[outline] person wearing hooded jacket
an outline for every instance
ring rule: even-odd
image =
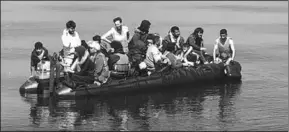
[[[135,33],[132,38],[128,45],[129,50],[129,54],[128,54],[133,67],[138,67],[138,66],[145,58],[145,56],[147,48],[146,40],[149,32],[149,30],[151,23],[147,20],[143,20],[140,25],[135,31]]]

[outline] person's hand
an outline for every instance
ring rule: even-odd
[[[214,61],[214,63],[219,64],[222,60],[220,58],[216,58]]]
[[[182,65],[187,67],[188,66],[190,65],[187,63],[182,63]]]

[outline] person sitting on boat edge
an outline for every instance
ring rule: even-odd
[[[44,62],[44,61],[48,61],[50,60],[48,51],[43,45],[41,42],[37,42],[34,44],[34,48],[32,52],[31,53],[31,65],[30,63],[31,67],[30,66],[31,75],[34,76],[35,74],[35,72],[37,69],[38,64]]]
[[[184,42],[184,46],[183,44],[181,55],[182,59],[183,62],[188,64],[188,66],[192,66],[196,65],[193,63],[196,62],[197,59],[196,54],[197,53],[191,52],[192,48],[189,44],[185,43]],[[194,57],[196,58],[193,58]]]
[[[185,43],[185,41],[183,37],[181,35],[179,27],[175,26],[173,26],[168,33],[168,34],[164,39],[162,43],[163,47],[162,51],[163,53],[166,49],[167,45],[169,42],[176,43],[176,51],[174,51],[174,54],[179,54],[181,52],[183,44]]]
[[[229,65],[230,62],[234,60],[235,54],[235,48],[233,40],[231,37],[228,37],[227,30],[225,29],[221,29],[220,32],[220,37],[216,39],[214,47],[213,54],[214,62],[217,63],[223,62],[226,64],[224,65]]]
[[[141,73],[143,72],[140,70],[139,65],[145,58],[146,53],[147,49],[147,45],[146,42],[147,36],[149,32],[150,26],[151,25],[150,21],[146,20],[143,20],[138,28],[136,29],[134,34],[128,45],[129,51],[128,55],[131,63],[132,64],[131,66],[136,72]]]
[[[93,62],[91,60],[89,56],[90,56],[88,50],[87,50],[82,46],[77,46],[79,47],[75,47],[75,51],[74,54],[77,58],[76,59],[72,65],[71,68],[68,68],[64,69],[64,72],[66,72],[70,73],[68,79],[64,81],[64,85],[65,84],[74,89],[78,86],[82,84],[93,84],[94,82],[94,74],[95,66]]]
[[[188,66],[188,63],[182,63],[182,57],[180,55],[176,56],[173,52],[175,51],[176,46],[175,46],[176,44],[172,42],[169,42],[167,45],[166,51],[165,51],[163,55],[167,57],[169,59],[171,67],[174,68],[178,68],[184,66]]]
[[[139,65],[143,67],[139,67],[142,69],[146,68],[148,72],[148,76],[149,75],[152,73],[156,70],[156,66],[155,65],[161,62],[162,62],[163,59],[167,59],[165,58],[161,58],[163,57],[162,54],[159,50],[156,44],[156,41],[155,37],[158,37],[153,34],[148,34],[147,41],[146,39],[148,48],[146,53],[146,57],[144,61],[145,62],[143,62]],[[145,64],[142,64],[143,63]]]
[[[98,42],[93,41],[88,44],[88,45],[90,49],[90,59],[93,63],[94,62],[95,67],[94,74],[94,84],[100,85],[107,82],[108,79],[110,74],[107,62],[105,55],[101,52],[101,48],[99,43],[100,39],[100,37],[99,35],[95,35],[94,37],[99,39]]]
[[[112,40],[111,45],[113,51],[109,52],[111,53],[108,58],[108,62],[109,70],[111,71],[110,74],[111,74],[110,77],[120,79],[120,78],[124,78],[128,76],[128,73],[130,69],[130,64],[128,56],[124,53],[122,45],[119,41],[113,41]]]
[[[102,39],[109,43],[111,43],[111,41],[107,39],[107,37],[112,36],[112,40],[114,41],[118,41],[121,42],[121,43],[123,47],[124,52],[127,53],[128,53],[128,41],[130,36],[129,35],[129,31],[128,27],[123,25],[122,22],[122,18],[118,17],[116,18],[114,18],[113,21],[115,26],[113,27],[106,33],[101,37]]]
[[[187,43],[193,47],[192,52],[194,52],[198,55],[200,59],[203,64],[207,64],[209,62],[205,59],[204,55],[206,54],[205,50],[207,49],[205,47],[204,49],[204,44],[203,35],[204,31],[203,28],[199,27],[197,28],[196,28],[192,34],[188,37],[186,43]]]
[[[73,48],[80,46],[81,44],[81,40],[79,36],[78,32],[75,31],[76,25],[77,24],[73,21],[71,20],[66,23],[66,29],[63,30],[63,33],[61,37],[63,44],[63,48],[61,52],[60,52],[62,56],[63,64],[65,66],[71,66],[72,62],[73,64],[74,54],[71,53],[73,53],[75,49]]]

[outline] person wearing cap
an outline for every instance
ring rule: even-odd
[[[71,74],[69,75],[71,75],[69,80],[65,80],[64,83],[65,84],[72,88],[76,88],[79,84],[93,84],[94,82],[94,74],[95,66],[93,62],[91,60],[89,56],[90,56],[88,50],[87,50],[82,46],[77,46],[79,47],[75,47],[75,52],[72,53],[76,56],[76,59],[70,68],[63,69],[65,70],[63,71]]]
[[[197,28],[196,28],[192,34],[188,37],[186,43],[190,45],[191,47],[192,45],[192,51],[193,52],[198,55],[198,58],[200,58],[201,62],[205,64],[209,63],[208,62],[205,58],[204,56],[206,48],[204,48],[204,44],[203,35],[204,31],[203,28],[199,27]],[[191,51],[188,51],[190,52],[186,52],[189,53],[191,52]]]
[[[48,61],[50,60],[48,51],[43,45],[41,42],[37,42],[34,44],[34,48],[31,54],[31,65],[30,63],[31,67],[30,69],[31,71],[31,75],[34,75],[36,70],[37,70],[37,67],[40,62],[44,61]]]
[[[111,42],[111,46],[113,49],[112,54],[111,52],[108,58],[108,62],[109,70],[111,71],[111,75],[109,75],[113,78],[122,78],[126,77],[130,69],[130,64],[128,56],[124,53],[123,48],[120,42],[118,41],[113,41]]]
[[[228,37],[227,30],[225,29],[221,29],[220,32],[220,37],[219,37],[216,39],[213,51],[213,56],[215,64],[216,63],[222,62],[220,61],[225,62],[226,65],[230,65],[229,64],[233,59],[234,61],[235,53],[235,49],[233,39],[230,37]]]
[[[147,49],[147,46],[146,41],[149,31],[151,23],[147,20],[143,20],[138,28],[136,29],[134,34],[131,40],[128,45],[129,51],[128,55],[130,60],[132,63],[132,67],[136,68],[136,70],[139,70],[139,65],[145,58],[146,53]]]
[[[100,85],[107,82],[108,79],[110,74],[107,62],[105,55],[101,52],[101,47],[99,43],[99,41],[92,41],[88,43],[88,44],[90,51],[90,59],[94,64],[95,68],[94,66],[94,84],[96,84]],[[95,35],[94,38],[100,38],[100,36],[99,35]]]
[[[121,43],[123,47],[124,52],[127,53],[128,53],[128,41],[130,36],[129,35],[129,31],[128,27],[123,25],[122,22],[122,18],[118,17],[116,18],[114,18],[113,21],[115,26],[111,28],[108,32],[101,36],[101,39],[105,40],[106,42],[111,43],[111,41],[106,38],[110,36],[111,36],[113,41],[117,41],[121,42]]]
[[[74,52],[74,48],[80,46],[81,46],[81,40],[78,33],[75,31],[76,25],[77,24],[73,21],[71,20],[66,23],[66,27],[63,31],[62,37],[61,37],[63,45],[63,49],[62,50],[64,65],[70,66],[73,62],[74,55],[70,53],[72,53]]]
[[[181,36],[179,27],[175,26],[173,26],[168,33],[168,35],[164,38],[163,43],[163,47],[162,51],[164,52],[166,49],[168,43],[171,42],[176,43],[176,51],[173,52],[176,54],[178,54],[177,51],[180,52],[181,52],[182,48],[182,47],[185,42],[184,38]]]

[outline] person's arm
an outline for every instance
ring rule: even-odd
[[[235,54],[235,49],[233,40],[230,38],[229,42],[231,50],[232,50],[232,55],[231,60],[234,60]]]
[[[158,47],[156,47],[152,49],[152,53],[154,61],[154,63],[156,63],[160,61],[161,61],[162,57],[160,56],[162,56],[160,52],[157,48]]]
[[[61,37],[62,41],[64,47],[70,47],[70,42],[68,38],[67,39],[68,33],[66,29],[65,28]]]
[[[187,58],[187,55],[192,52],[193,49],[192,46],[189,46],[189,48],[186,53],[185,53],[183,57],[186,58]]]
[[[111,43],[111,41],[106,38],[109,36],[111,36],[113,32],[113,28],[111,29],[103,35],[102,34],[101,39],[109,43]]]
[[[75,47],[81,46],[81,40],[79,35],[78,32],[75,31],[75,36],[76,34],[75,38],[76,36],[76,46]]]
[[[95,59],[94,63],[95,65],[95,69],[94,74],[95,80],[98,80],[99,74],[102,70],[104,65],[104,61],[106,61],[102,59],[105,57],[101,56],[99,56]]]
[[[213,60],[216,61],[216,52],[218,48],[218,41],[216,40],[214,45],[213,52]]]
[[[196,46],[195,39],[191,36],[189,36],[187,42],[187,43],[193,47],[193,48],[197,50],[201,50],[201,47],[197,45]]]

